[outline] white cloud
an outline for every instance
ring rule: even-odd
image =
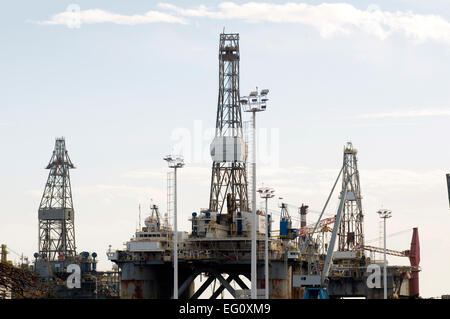
[[[99,9],[87,9],[89,10],[71,11],[69,10],[53,15],[50,20],[37,22],[40,24],[45,25],[73,25],[74,23],[81,24],[110,23],[125,25],[132,25],[154,23],[171,23],[186,24],[187,22],[183,19],[179,17],[176,17],[170,14],[157,11],[149,11],[143,14],[127,15],[118,14]]]
[[[450,116],[450,108],[444,108],[442,109],[425,109],[409,110],[405,110],[389,112],[371,113],[367,114],[357,115],[357,118],[373,119],[384,118],[398,118],[419,117],[442,116]]]
[[[399,33],[418,43],[430,40],[446,43],[450,43],[450,23],[439,15],[425,14],[415,14],[409,11],[398,11],[394,12],[384,11],[372,6],[365,10],[360,10],[347,3],[324,3],[317,5],[311,5],[304,3],[295,3],[275,4],[250,2],[242,4],[238,4],[231,2],[224,2],[219,4],[217,9],[208,9],[204,4],[194,9],[185,9],[171,4],[163,3],[157,5],[162,9],[170,10],[183,17],[220,19],[230,19],[241,20],[251,23],[269,22],[276,23],[295,23],[310,26],[317,29],[322,37],[330,37],[336,35],[349,35],[359,30],[381,39],[385,39],[394,33]]]
[[[188,24],[187,18],[198,19],[202,18],[224,20],[241,20],[248,23],[292,23],[305,25],[317,29],[322,37],[326,38],[338,35],[350,35],[356,32],[362,32],[380,39],[385,39],[395,33],[403,35],[417,43],[428,41],[435,41],[450,44],[450,22],[435,14],[416,14],[410,11],[383,11],[375,6],[369,6],[366,11],[359,9],[348,3],[324,3],[317,5],[312,5],[304,3],[295,3],[275,4],[260,2],[251,2],[240,4],[232,2],[222,2],[215,8],[202,5],[191,8],[184,8],[168,3],[159,3],[158,8],[172,13],[152,10],[142,14],[126,15],[110,12],[100,9],[74,10],[68,7],[66,11],[53,15],[50,20],[37,22],[44,25],[72,25],[77,18],[79,24],[110,23],[125,25],[133,25],[163,22],[168,23]],[[198,21],[193,24],[198,26]]]

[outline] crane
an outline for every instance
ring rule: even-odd
[[[338,210],[335,216],[333,229],[324,264],[321,273],[317,270],[316,274],[309,273],[310,265],[308,265],[308,275],[294,275],[294,285],[297,286],[307,287],[303,299],[328,299],[328,295],[326,289],[328,282],[327,276],[328,277],[332,261],[334,248],[338,233],[339,226],[341,222],[344,205],[348,192],[354,192],[353,184],[349,182],[352,175],[348,174],[347,167],[344,163],[333,186],[318,220],[311,233],[307,235],[300,253],[304,254],[311,240],[312,235],[318,230],[322,221],[322,217],[325,210],[334,191],[336,185],[342,173],[347,177],[343,182],[343,187],[340,196],[340,200]],[[350,190],[346,190],[348,185],[350,185]],[[326,222],[332,222],[330,220]],[[311,263],[310,259],[308,263]]]
[[[318,226],[317,228],[321,230],[325,227],[331,224],[335,224],[334,223],[336,219],[336,215],[332,217],[326,218],[321,220],[318,222]],[[312,226],[316,224],[315,222],[313,225],[310,225],[303,227],[302,226],[299,230],[299,237],[304,237],[307,235],[313,234],[314,228],[314,226]]]
[[[281,204],[280,225],[280,238],[289,239],[295,239],[298,235],[298,229],[293,229],[292,226],[292,222],[289,214],[287,208],[287,204],[283,203]]]
[[[360,246],[355,246],[354,249],[355,251],[361,249],[373,252],[384,253],[384,248],[377,247],[373,246],[365,245],[358,245]],[[398,251],[394,250],[386,249],[386,254],[399,257],[409,257],[410,255],[410,251],[408,250],[402,251]]]

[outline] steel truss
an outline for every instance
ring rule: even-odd
[[[242,120],[239,89],[239,34],[221,34],[219,46],[219,89],[216,124],[216,137],[234,137],[243,138]],[[246,166],[245,162],[213,162],[212,169],[209,210],[215,212],[219,215],[224,212],[224,207],[226,207],[229,220],[235,211],[249,211]]]
[[[53,261],[65,259],[76,255],[74,217],[74,213],[69,170],[75,168],[69,157],[65,144],[64,138],[57,138],[55,144],[55,148],[49,163],[46,168],[50,170],[38,211],[39,215],[39,257],[43,260]]]

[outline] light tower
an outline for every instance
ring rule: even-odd
[[[256,283],[257,279],[257,256],[256,249],[257,251],[256,234],[257,221],[256,210],[256,113],[261,112],[266,110],[266,108],[268,89],[263,89],[260,93],[256,87],[256,91],[253,91],[247,96],[242,97],[240,101],[244,106],[245,112],[252,112],[252,162],[251,160],[252,168],[252,215],[253,213],[251,232],[251,281],[252,287],[251,289],[252,299],[257,299]]]
[[[168,155],[164,159],[168,164],[169,168],[173,168],[174,170],[174,229],[173,241],[174,261],[174,278],[173,299],[178,299],[178,241],[177,218],[177,169],[184,167],[184,162],[183,157],[179,156]]]
[[[242,120],[239,89],[239,62],[240,58],[239,47],[239,34],[229,34],[221,33],[219,47],[219,88],[217,112],[215,137],[211,145],[211,155],[213,160],[212,169],[209,207],[209,211],[217,213],[217,223],[231,226],[233,214],[238,211],[248,212],[249,208],[248,201],[246,169],[247,146],[243,139]],[[221,217],[225,211],[227,219]]]
[[[386,250],[386,219],[392,217],[392,212],[388,210],[382,209],[377,212],[384,222],[384,278],[384,282],[383,286],[384,290],[384,299],[387,299],[387,269]]]
[[[257,190],[260,194],[261,198],[265,198],[266,223],[265,246],[265,299],[269,299],[269,278],[268,251],[268,247],[269,243],[268,239],[270,235],[269,230],[270,221],[268,207],[268,199],[274,197],[274,189],[267,187],[262,187]]]
[[[52,261],[65,259],[76,255],[74,217],[74,213],[69,170],[75,168],[69,157],[65,144],[65,138],[56,138],[54,151],[49,163],[46,168],[50,170],[48,178],[38,211],[39,225],[39,255],[43,260]]]
[[[353,146],[351,142],[348,142],[344,148],[343,165],[342,190],[341,194],[347,193],[346,194],[338,235],[339,236],[338,247],[338,251],[351,251],[356,246],[363,247],[364,243],[363,224],[363,214],[361,200],[359,174],[356,155],[358,151]]]

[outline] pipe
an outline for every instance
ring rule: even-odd
[[[415,268],[412,270],[411,277],[409,283],[410,296],[415,297],[419,296],[419,279],[420,247],[418,231],[417,227],[413,229],[413,233],[411,243],[409,259],[410,259],[410,264]]]

